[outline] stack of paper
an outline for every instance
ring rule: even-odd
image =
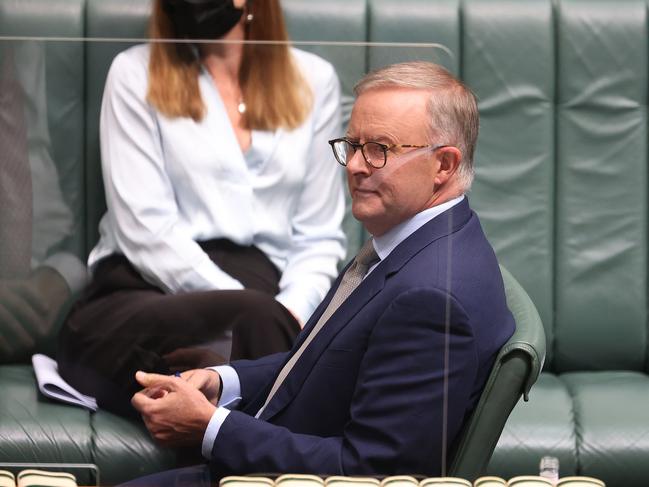
[[[32,362],[39,389],[43,395],[52,399],[84,407],[95,412],[98,408],[95,398],[82,394],[71,386],[59,375],[57,363],[51,358],[41,354],[36,354],[32,356]]]

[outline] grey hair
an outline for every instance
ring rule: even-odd
[[[463,191],[468,191],[472,183],[474,175],[473,158],[479,130],[479,117],[476,98],[470,89],[443,67],[433,63],[420,61],[413,61],[390,65],[368,73],[354,86],[354,93],[357,97],[367,90],[390,87],[422,89],[430,92],[428,109],[431,138],[438,143],[453,145],[460,149],[462,156],[458,169],[458,178]]]

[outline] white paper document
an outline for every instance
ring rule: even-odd
[[[68,384],[58,373],[58,366],[55,360],[43,354],[36,354],[32,356],[32,362],[39,389],[43,395],[52,399],[80,406],[88,409],[94,411],[98,409],[97,403],[95,398],[81,393]]]

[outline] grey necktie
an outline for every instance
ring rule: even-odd
[[[338,308],[349,296],[361,282],[369,269],[379,258],[374,248],[372,239],[369,239],[360,250],[355,259],[343,276],[341,281],[329,304],[314,327],[298,349],[291,357],[279,373],[264,404],[254,417],[259,418],[262,413],[299,359],[304,351],[329,319]]]
[[[14,62],[13,49],[9,47],[0,52],[0,226],[0,278],[15,278],[29,275],[31,265],[32,233],[32,183],[28,157],[27,130],[25,120],[23,91],[16,77]]]

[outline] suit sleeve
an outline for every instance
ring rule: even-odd
[[[239,379],[241,398],[242,398],[237,408],[241,410],[250,406],[251,401],[255,400],[265,391],[269,390],[271,382],[275,377],[288,356],[288,352],[283,352],[266,356],[253,360],[241,360],[235,361],[230,364],[235,370]]]
[[[235,411],[227,417],[212,449],[212,462],[223,475],[232,472],[305,472],[348,475],[410,473],[433,474],[440,471],[442,448],[445,437],[452,438],[457,434],[469,403],[477,372],[477,358],[474,339],[466,314],[456,300],[437,289],[422,288],[406,290],[393,299],[375,325],[362,360],[350,408],[350,418],[342,436],[325,438],[296,433]],[[327,391],[322,390],[322,400],[327,401]],[[448,361],[445,353],[448,347]]]

